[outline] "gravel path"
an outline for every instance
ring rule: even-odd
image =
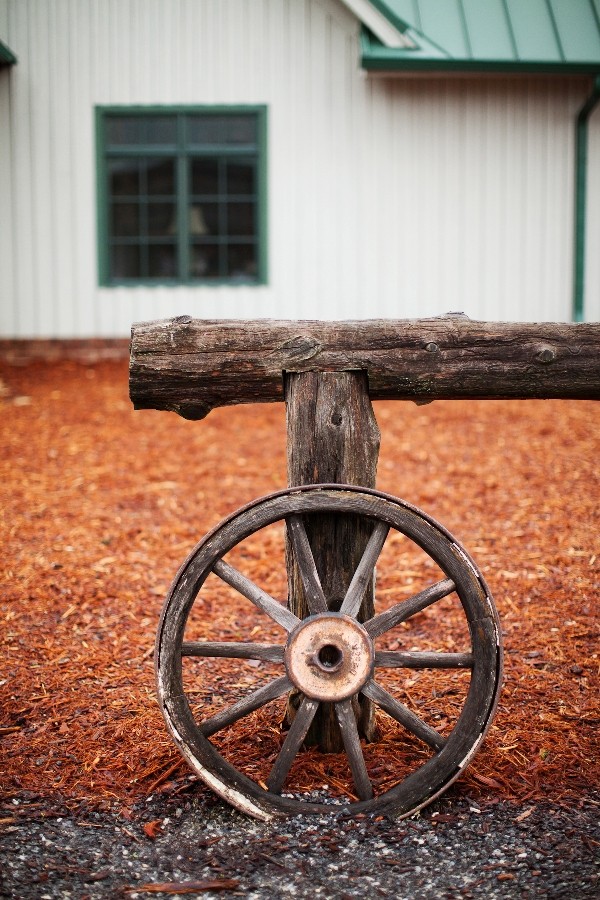
[[[479,806],[465,799],[441,800],[410,820],[391,821],[382,817],[342,818],[331,816],[301,817],[267,825],[250,820],[216,800],[155,797],[140,804],[128,815],[80,811],[77,816],[44,810],[39,803],[13,800],[2,813],[0,897],[38,900],[165,896],[232,897],[365,898],[388,897],[424,900],[431,898],[579,898],[600,896],[600,830],[598,820],[599,796],[570,809],[549,803],[517,806],[506,802]]]

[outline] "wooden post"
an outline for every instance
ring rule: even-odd
[[[380,435],[370,400],[366,373],[359,371],[327,372],[288,372],[285,377],[285,392],[287,427],[288,478],[289,486],[319,483],[333,483],[375,487]],[[339,609],[372,530],[366,523],[328,515],[312,516],[305,524],[318,573],[330,610]],[[343,748],[333,704],[322,703],[305,742],[316,744],[326,752],[337,752]],[[301,619],[308,614],[301,577],[293,556],[288,547],[287,560],[290,609]],[[354,704],[360,733],[369,740],[375,735],[374,711],[370,700],[362,698]],[[373,583],[367,589],[358,618],[362,622],[374,614]],[[293,718],[296,698],[292,695],[287,718]]]

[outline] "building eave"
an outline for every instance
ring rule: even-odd
[[[361,65],[367,72],[396,74],[425,73],[462,73],[466,74],[487,73],[597,76],[600,71],[600,60],[595,59],[574,61],[537,59],[533,60],[522,59],[464,58],[449,56],[440,48],[430,44],[426,47],[416,45],[414,49],[392,49],[383,46],[364,28],[361,37]]]
[[[0,66],[11,66],[17,63],[17,57],[12,51],[5,43],[0,40]]]
[[[407,48],[411,46],[410,40],[406,37],[404,24],[394,16],[389,15],[389,11],[383,11],[375,0],[340,0],[360,22],[373,33],[383,46],[393,49]]]
[[[468,4],[436,4],[435,9],[425,0],[413,0],[412,4],[385,0],[371,0],[371,5],[387,18],[404,37],[405,46],[395,47],[388,46],[367,26],[363,27],[361,43],[362,65],[365,70],[382,74],[430,72],[582,75],[595,76],[600,70],[600,0],[569,0],[569,7],[556,5],[555,0],[537,0],[535,5],[520,5],[519,0],[482,0]]]

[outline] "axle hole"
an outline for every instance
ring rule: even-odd
[[[335,669],[341,664],[343,657],[341,650],[333,644],[326,644],[318,651],[318,660],[322,667],[329,670]]]

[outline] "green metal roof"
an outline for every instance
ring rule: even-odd
[[[507,71],[587,74],[600,72],[600,0],[371,0],[371,2],[414,46],[406,48],[388,48],[365,28],[362,34],[362,64],[365,69],[377,71]]]
[[[0,66],[6,66],[15,64],[17,62],[17,58],[7,45],[0,40]]]

